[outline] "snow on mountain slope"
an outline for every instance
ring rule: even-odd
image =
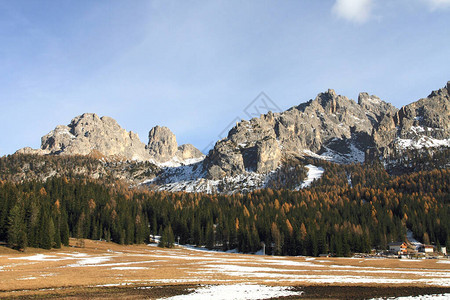
[[[162,168],[167,167],[171,167],[173,168],[185,166],[192,165],[202,162],[205,158],[205,156],[194,158],[187,159],[183,160],[176,156],[174,156],[171,160],[161,163],[154,161],[153,161],[157,166]]]
[[[322,167],[318,167],[310,164],[305,166],[308,170],[307,177],[303,183],[301,185],[296,188],[296,190],[299,190],[310,186],[314,180],[320,179],[322,177],[324,170]]]
[[[354,144],[350,144],[348,153],[339,152],[341,151],[336,151],[327,147],[324,147],[325,151],[324,152],[320,154],[320,156],[329,158],[327,160],[341,164],[358,163],[363,163],[365,160],[365,156],[364,152],[358,149]]]
[[[153,180],[144,183],[148,185],[154,184],[157,185],[157,190],[174,192],[179,191],[192,192],[219,193],[247,192],[265,187],[271,173],[267,174],[261,174],[254,172],[247,172],[234,176],[228,176],[218,180],[205,179],[205,173],[200,165],[201,163],[191,165],[169,168],[170,167],[164,169],[162,174]]]
[[[398,148],[403,149],[411,149],[434,148],[443,146],[450,147],[450,138],[446,139],[435,139],[431,137],[425,136],[421,136],[420,138],[416,139],[405,139],[397,138],[396,143]]]

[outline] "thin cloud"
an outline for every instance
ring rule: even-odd
[[[422,0],[424,1],[428,4],[431,10],[435,10],[440,9],[450,8],[450,0]]]
[[[352,22],[359,23],[363,23],[369,20],[371,16],[372,6],[372,0],[336,0],[335,4],[333,5],[332,12],[337,16]]]

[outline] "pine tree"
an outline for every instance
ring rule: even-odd
[[[166,247],[168,238],[167,235],[166,231],[163,231],[163,232],[160,237],[159,244],[158,242],[158,247],[164,248]]]
[[[9,224],[7,235],[8,240],[7,240],[9,247],[19,250],[23,250],[27,247],[27,243],[26,226],[24,220],[24,213],[22,208],[17,204],[11,209],[8,221],[9,219],[8,225]]]
[[[41,212],[39,226],[40,230],[39,231],[39,246],[44,249],[51,249],[53,246],[53,242],[54,234],[55,230],[53,221],[45,210],[42,209]]]
[[[273,253],[276,255],[280,255],[282,252],[282,245],[283,247],[282,237],[277,225],[273,222],[271,226],[271,235],[274,246],[273,249]]]
[[[173,231],[171,225],[168,225],[163,231],[161,235],[160,240],[158,244],[159,247],[166,248],[170,248],[174,247],[175,241],[175,239]]]
[[[169,225],[167,231],[167,247],[171,248],[174,247],[175,242],[175,238],[171,225]]]
[[[65,246],[69,246],[69,236],[70,236],[68,223],[67,220],[67,215],[64,210],[61,218],[60,225],[61,243]]]
[[[206,229],[205,240],[206,238],[206,247],[209,249],[213,249],[215,246],[215,241],[214,224],[213,226],[212,222],[209,222]]]

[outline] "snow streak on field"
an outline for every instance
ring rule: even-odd
[[[234,285],[227,285],[207,286],[196,290],[192,293],[188,295],[184,295],[167,298],[165,299],[175,300],[204,299],[227,300],[238,300],[267,299],[279,297],[294,296],[298,296],[302,294],[302,292],[297,292],[291,291],[286,287],[279,287],[259,285],[236,284]]]
[[[402,297],[392,298],[388,298],[387,299],[406,300],[429,300],[427,299],[436,300],[446,300],[450,299],[450,294],[446,293],[448,294],[442,294],[428,295],[412,296]],[[374,300],[382,300],[387,298],[375,298],[377,299],[371,299]]]

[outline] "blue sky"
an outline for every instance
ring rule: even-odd
[[[148,131],[155,125],[167,126],[176,134],[179,144],[191,143],[202,150],[237,118],[246,118],[244,108],[263,91],[283,110],[313,98],[320,92],[333,88],[339,94],[355,99],[360,91],[374,94],[398,107],[427,96],[431,91],[443,87],[450,78],[450,0],[357,0],[239,1],[235,0],[211,1],[79,1],[42,1],[0,0],[0,155],[10,154],[25,146],[40,147],[40,138],[59,124],[68,124],[72,118],[85,112],[93,112],[115,118],[123,128],[137,132],[143,142],[147,143]]]

